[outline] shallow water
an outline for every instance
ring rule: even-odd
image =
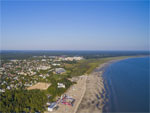
[[[131,58],[123,60],[116,62],[113,63],[108,66],[107,67],[104,72],[103,75],[105,81],[106,95],[108,99],[108,101],[103,110],[103,112],[149,112],[149,69],[149,63],[150,57],[143,57],[141,58]]]

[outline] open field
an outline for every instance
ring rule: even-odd
[[[47,83],[44,83],[40,82],[32,86],[27,88],[29,90],[38,89],[42,90],[46,90],[51,84]]]

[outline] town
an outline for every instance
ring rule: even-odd
[[[0,84],[1,82],[0,88],[0,92],[5,92],[6,89],[10,90],[14,88],[16,89],[20,87],[25,88],[32,86],[38,83],[39,82],[50,82],[49,79],[50,76],[55,75],[57,76],[61,74],[70,73],[68,72],[70,71],[65,69],[65,65],[68,63],[73,63],[76,61],[82,60],[84,58],[82,57],[76,57],[52,56],[33,56],[33,58],[20,60],[15,59],[7,61],[1,61],[0,76],[1,79]]]
[[[73,83],[74,85],[77,80],[73,79],[77,77],[72,78],[73,67],[79,63],[76,63],[84,59],[82,56],[75,56],[71,57],[67,56],[48,56],[42,55],[44,56],[34,56],[30,58],[26,59],[17,59],[5,60],[1,60],[0,75],[0,94],[2,95],[6,93],[7,95],[7,91],[19,90],[24,91],[22,90],[32,91],[37,90],[44,91],[44,93],[47,96],[45,102],[47,102],[48,103],[40,106],[46,106],[45,109],[47,106],[47,111],[52,111],[52,110],[57,108],[59,103],[66,104],[72,106],[75,101],[75,99],[70,97],[69,99],[68,96],[64,95],[65,92]],[[59,99],[55,97],[59,96]]]

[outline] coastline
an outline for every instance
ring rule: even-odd
[[[112,64],[112,63],[116,62],[130,58],[134,58],[132,57],[126,57],[128,58],[114,59],[110,60],[105,62],[105,63],[100,64],[92,73],[87,76],[86,85],[86,90],[81,102],[78,108],[76,113],[102,113],[106,103],[108,102],[106,87],[106,84],[104,79],[103,74],[108,65]]]
[[[104,106],[107,101],[108,101],[106,97],[106,92],[104,84],[104,80],[102,76],[104,71],[104,68],[111,63],[112,63],[112,61],[108,61],[108,62],[102,64],[98,67],[89,75],[88,75],[86,83],[86,90],[83,98],[78,108],[76,113],[102,113],[103,109]],[[117,61],[116,59],[115,61]]]

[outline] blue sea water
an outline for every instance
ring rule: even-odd
[[[150,71],[149,63],[150,57],[143,57],[139,58],[131,58],[123,60],[110,64],[105,70],[103,75],[105,82],[105,86],[107,94],[108,101],[103,110],[105,112],[143,112],[149,112],[149,69]]]

